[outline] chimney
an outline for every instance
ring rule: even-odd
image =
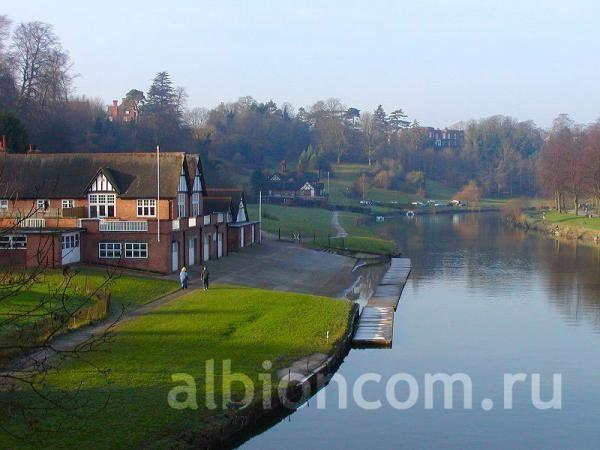
[[[287,170],[286,161],[284,160],[283,159],[280,163],[280,172],[281,174],[285,174]]]
[[[118,107],[118,100],[114,99],[116,100],[113,100],[113,107],[116,107],[114,108]]]
[[[0,138],[0,152],[5,153],[7,150],[7,139],[6,135],[2,135]]]
[[[33,145],[31,144],[29,144],[28,147],[27,153],[29,154],[34,153]]]

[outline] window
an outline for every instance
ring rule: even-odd
[[[152,217],[156,216],[156,199],[137,199],[137,217]]]
[[[102,217],[115,217],[115,194],[89,194],[89,218]]]
[[[186,217],[186,206],[185,201],[186,203],[186,194],[184,193],[179,193],[178,196],[178,218],[181,218]]]
[[[61,202],[61,208],[64,209],[74,208],[74,200],[70,199],[63,199]]]
[[[148,258],[148,243],[125,243],[125,258]]]
[[[195,191],[192,195],[192,217],[196,217],[200,215],[200,193]]]
[[[8,200],[6,199],[1,199],[0,202],[0,211],[4,211],[8,210],[9,206]]]
[[[66,249],[76,248],[80,246],[80,238],[78,233],[73,234],[65,235],[61,236],[61,246],[63,250]]]
[[[121,243],[116,243],[106,242],[104,243],[99,243],[99,258],[121,258]]]
[[[46,211],[49,207],[50,204],[48,200],[46,199],[38,199],[36,202],[36,209],[39,211]]]
[[[5,236],[0,236],[0,248],[5,249],[27,249],[27,237],[22,235],[7,235]]]

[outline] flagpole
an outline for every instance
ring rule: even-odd
[[[259,243],[261,242],[262,238],[262,191],[259,191]]]
[[[156,147],[157,170],[157,242],[160,242],[160,149],[158,144]]]

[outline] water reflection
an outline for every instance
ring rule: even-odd
[[[518,448],[538,449],[597,448],[600,436],[597,420],[600,398],[600,249],[559,242],[541,235],[505,228],[497,214],[421,216],[380,224],[380,228],[396,240],[404,254],[412,259],[412,272],[394,318],[394,346],[389,350],[352,350],[338,371],[350,385],[366,373],[376,372],[386,379],[399,373],[408,373],[421,380],[426,373],[467,373],[474,380],[476,398],[489,397],[499,404],[503,398],[502,381],[504,373],[563,374],[563,410],[542,412],[529,406],[531,395],[525,389],[515,393],[516,410],[506,411],[499,407],[488,413],[477,407],[472,410],[427,410],[422,403],[407,411],[399,411],[385,404],[379,410],[365,410],[350,402],[348,409],[306,407],[244,444],[245,449],[284,448],[291,449],[324,448],[345,450],[351,448],[490,448],[495,449]],[[385,385],[370,382],[365,389],[365,396],[371,400],[385,398]],[[321,392],[335,394],[337,387],[330,384]],[[366,277],[363,284],[368,288],[370,282]]]
[[[412,219],[403,218],[380,226],[381,230],[393,238],[404,252],[412,257],[413,263],[412,279],[416,289],[422,282],[435,277],[448,277],[465,276],[468,286],[486,290],[492,296],[500,291],[512,290],[518,292],[522,289],[517,280],[530,284],[532,276],[541,279],[547,300],[558,309],[566,321],[573,324],[585,320],[600,328],[600,247],[591,247],[552,239],[533,232],[508,228],[502,223],[498,214],[487,213],[482,215],[469,214],[418,216]]]

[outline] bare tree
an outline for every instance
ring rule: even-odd
[[[20,24],[14,32],[11,53],[11,61],[15,71],[15,77],[17,81],[18,102],[21,112],[25,112],[31,107],[36,107],[42,110],[50,103],[66,100],[72,81],[70,73],[70,60],[68,54],[64,51],[52,29],[51,25],[37,21]]]
[[[365,151],[367,155],[368,165],[371,166],[372,162],[375,152],[377,141],[377,129],[372,113],[368,112],[363,112],[360,118],[361,130],[364,138],[365,146]]]
[[[2,264],[0,275],[0,404],[6,415],[0,426],[0,431],[19,439],[38,439],[46,432],[55,431],[54,426],[46,426],[40,422],[43,412],[53,409],[59,409],[82,420],[91,410],[102,408],[104,404],[89,404],[79,396],[79,388],[76,379],[68,388],[47,390],[43,388],[48,375],[61,370],[62,364],[71,359],[86,361],[88,355],[110,339],[112,330],[124,311],[115,311],[109,315],[110,298],[109,289],[119,275],[118,269],[107,269],[105,278],[95,286],[82,282],[77,269],[64,269],[62,273],[52,273],[50,267],[54,253],[51,238],[48,234],[35,234],[39,241],[33,252],[27,250],[27,254],[34,256],[29,259],[29,268],[25,271],[19,263],[12,264],[12,255],[21,251],[18,246],[28,245],[28,240],[23,239],[22,223],[49,212],[35,203],[29,208],[14,210],[9,217],[1,217],[0,240],[0,257]],[[72,342],[60,342],[59,336],[95,320],[106,320],[96,334],[85,334]],[[12,193],[0,176],[0,186],[3,191],[3,197],[14,205],[19,197]],[[90,365],[90,369],[108,376],[108,371],[102,367]],[[35,401],[23,401],[23,395],[34,395]],[[45,282],[52,276],[53,282]]]

